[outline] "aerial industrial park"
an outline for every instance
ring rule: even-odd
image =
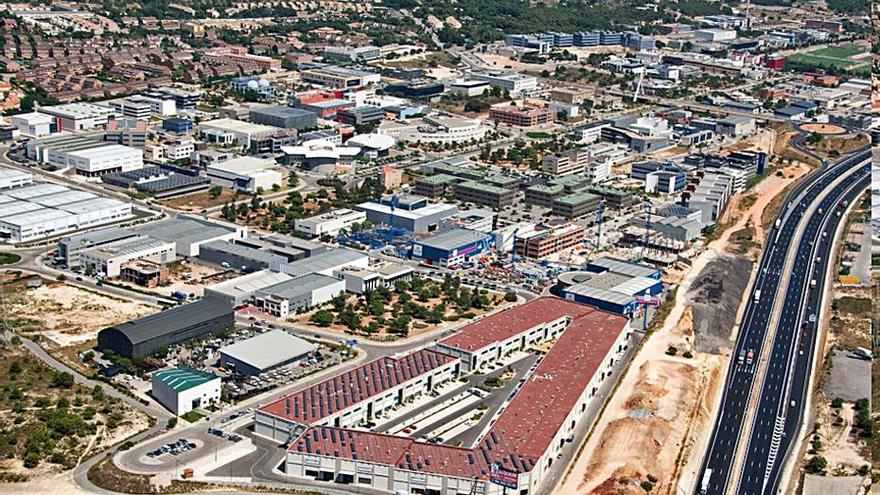
[[[0,494],[268,493],[402,495],[809,495],[870,493],[880,447],[872,404],[880,394],[880,378],[873,364],[880,237],[880,133],[876,14],[865,0],[646,1],[408,0],[311,2],[30,2],[0,3]]]

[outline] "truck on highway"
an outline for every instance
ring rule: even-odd
[[[812,279],[810,283],[810,288],[815,288],[817,284],[816,279]]]
[[[762,290],[755,290],[754,295],[754,302],[757,303],[760,301],[761,291]]]
[[[752,351],[751,349],[747,352],[746,357],[746,363],[750,365],[753,363],[754,355],[753,349]]]
[[[746,351],[745,349],[741,349],[739,353],[738,359],[738,363],[741,364],[745,363]]]
[[[781,224],[781,219],[779,218],[777,218],[775,222],[775,228],[779,228]]]
[[[705,472],[701,481],[700,490],[700,495],[704,495],[708,493],[709,485],[711,480],[712,472],[712,468],[707,468]]]

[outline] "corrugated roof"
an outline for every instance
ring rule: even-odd
[[[177,369],[159,371],[153,374],[153,378],[162,382],[174,391],[179,393],[219,378],[210,373],[186,367],[176,368]]]
[[[179,329],[189,327],[204,321],[233,314],[233,305],[223,299],[215,298],[205,298],[198,301],[186,304],[162,311],[134,320],[118,324],[104,330],[114,329],[122,333],[134,345],[148,341],[160,336],[176,333]]]
[[[315,346],[307,341],[281,330],[274,330],[221,348],[219,352],[261,370],[267,369],[314,351]]]

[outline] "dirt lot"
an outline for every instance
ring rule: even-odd
[[[169,284],[151,288],[143,287],[116,280],[114,282],[121,285],[126,285],[142,291],[148,291],[165,296],[169,296],[176,291],[181,291],[185,293],[199,297],[203,295],[206,286],[223,281],[234,275],[226,270],[190,259],[184,264],[180,260],[168,264],[169,274]]]
[[[6,322],[12,329],[27,334],[37,333],[61,346],[75,345],[95,338],[99,330],[111,325],[155,312],[157,309],[145,304],[132,302],[104,295],[55,281],[49,281],[35,276],[14,279],[5,285],[5,311]],[[28,287],[28,282],[32,283],[41,282],[38,287]]]
[[[801,126],[802,129],[808,132],[813,132],[821,134],[840,134],[846,132],[846,129],[842,127],[836,125],[830,124],[808,123]]]
[[[731,331],[736,322],[737,314],[749,281],[749,275],[752,269],[752,263],[743,257],[724,254],[711,262],[700,273],[688,294],[688,299],[692,301],[696,350],[702,352],[719,353],[722,349],[731,347]]]

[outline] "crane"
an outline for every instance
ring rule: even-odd
[[[602,222],[604,217],[605,204],[605,201],[606,200],[602,199],[599,204],[597,208],[596,215],[596,220],[598,225],[597,230],[596,249],[598,252],[601,248]]]
[[[643,81],[645,75],[645,71],[644,70],[639,74],[639,78],[637,82],[633,96],[633,103],[637,103],[639,93],[641,89]]]

